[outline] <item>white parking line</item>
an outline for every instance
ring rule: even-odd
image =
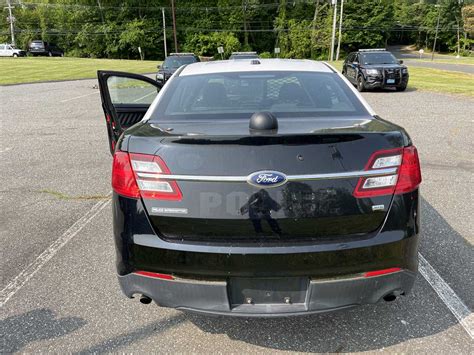
[[[12,150],[12,147],[8,147],[2,150],[0,150],[0,153],[4,153],[8,151]]]
[[[36,272],[38,272],[53,256],[76,235],[83,229],[85,225],[91,221],[96,215],[110,203],[109,199],[105,200],[102,200],[97,203],[83,216],[78,220],[44,251],[25,269],[10,282],[0,293],[0,308],[4,306],[6,302],[26,284]]]
[[[155,94],[158,92],[154,90],[149,93],[133,101],[136,102],[141,101],[143,99],[153,94]]]
[[[452,289],[436,271],[423,256],[420,252],[419,254],[419,271],[421,274],[431,286],[458,321],[470,336],[474,340],[474,315]]]
[[[99,94],[99,91],[97,91],[87,94],[71,98],[59,101],[62,103],[70,101],[81,98],[89,96],[95,94]]]

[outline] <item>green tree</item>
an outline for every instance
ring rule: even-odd
[[[345,29],[342,41],[349,49],[355,49],[363,47],[385,47],[390,35],[390,30],[394,25],[394,10],[393,1],[387,0],[365,0],[363,1],[350,1],[345,4],[345,14],[344,25]]]

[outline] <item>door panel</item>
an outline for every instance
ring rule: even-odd
[[[98,71],[98,77],[102,103],[103,108],[106,120],[109,143],[111,153],[113,154],[117,140],[126,129],[137,123],[143,118],[151,104],[162,87],[161,84],[150,78],[141,75],[129,73],[109,71]]]
[[[131,107],[128,105],[115,104],[115,109],[117,113],[118,119],[122,128],[126,129],[130,127],[136,123],[142,120],[144,116],[148,109],[148,107]]]

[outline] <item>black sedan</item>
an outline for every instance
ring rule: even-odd
[[[254,59],[193,64],[180,68],[163,89],[156,81],[136,74],[102,71],[98,74],[113,160],[112,178],[113,196],[113,222],[119,283],[126,297],[140,296],[142,303],[154,301],[161,306],[203,313],[243,316],[286,316],[329,311],[382,301],[390,301],[411,291],[417,272],[417,251],[419,227],[419,188],[421,176],[417,151],[404,129],[378,117],[353,88],[328,64],[311,61]]]
[[[342,71],[343,75],[361,91],[376,89],[394,88],[398,91],[404,91],[407,87],[409,78],[408,69],[401,60],[397,60],[392,54],[384,49],[362,49],[357,52],[350,53],[344,62]]]
[[[171,53],[165,60],[162,65],[158,65],[158,71],[156,75],[156,79],[159,83],[164,84],[173,74],[177,69],[183,65],[186,65],[200,61],[199,57],[192,53]]]

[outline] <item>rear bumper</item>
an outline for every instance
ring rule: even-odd
[[[48,51],[44,49],[31,49],[28,51],[32,54],[44,55],[48,54]]]
[[[231,288],[228,281],[217,281],[211,282],[186,279],[187,280],[165,280],[134,274],[119,276],[119,282],[123,292],[130,298],[135,294],[142,294],[149,297],[161,306],[207,314],[249,317],[273,317],[299,315],[333,311],[365,304],[370,304],[378,302],[385,296],[393,293],[397,295],[409,293],[414,283],[416,272],[406,270],[395,273],[368,278],[358,277],[344,279],[322,280],[309,279],[303,302],[287,304],[282,296],[281,302],[248,304],[233,304]],[[277,292],[271,289],[267,292]]]

